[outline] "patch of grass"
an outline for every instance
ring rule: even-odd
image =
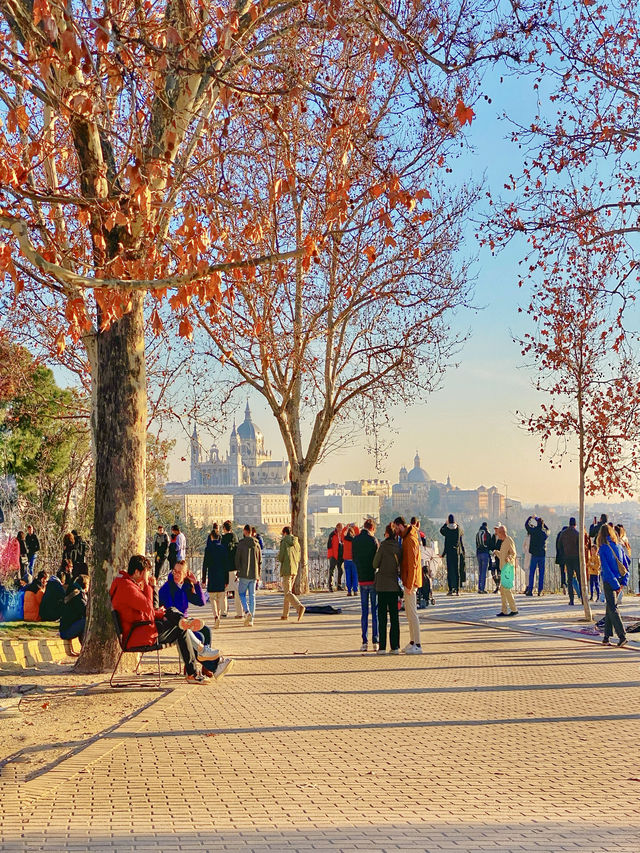
[[[25,640],[42,638],[51,639],[55,639],[59,637],[58,631],[59,627],[58,622],[33,622],[15,621],[13,622],[4,622],[0,623],[0,640]]]

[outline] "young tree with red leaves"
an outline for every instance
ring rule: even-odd
[[[609,273],[606,261],[584,250],[573,254],[567,266],[558,267],[555,276],[536,288],[527,310],[536,331],[525,335],[521,343],[523,355],[532,360],[532,365],[538,372],[534,387],[546,395],[539,412],[524,419],[523,423],[529,431],[541,437],[541,453],[549,452],[551,464],[559,466],[567,459],[576,463],[579,499],[578,531],[582,534],[585,529],[585,495],[599,494],[629,496],[636,486],[640,456],[640,374],[630,341],[622,325],[622,301],[615,305],[612,298],[604,295]],[[585,618],[591,620],[587,583],[584,536],[580,535],[580,574]]]
[[[0,0],[0,96],[6,112],[0,136],[0,225],[9,239],[0,249],[0,270],[13,281],[17,299],[44,293],[64,310],[65,322],[56,331],[57,345],[85,345],[90,366],[96,442],[95,550],[87,633],[78,667],[86,671],[101,671],[111,663],[116,647],[110,623],[107,591],[112,574],[126,565],[129,555],[144,549],[146,403],[143,306],[146,293],[159,302],[172,290],[173,309],[181,312],[179,334],[191,337],[190,303],[196,297],[205,303],[219,300],[220,274],[231,269],[252,269],[297,255],[308,259],[313,253],[313,234],[293,248],[262,255],[236,249],[235,234],[218,228],[216,220],[228,202],[224,178],[211,193],[205,176],[224,170],[224,138],[233,115],[256,115],[273,92],[286,92],[296,101],[314,85],[328,108],[334,93],[318,79],[311,81],[302,56],[327,66],[347,48],[371,53],[382,67],[393,64],[431,106],[431,120],[451,129],[472,119],[466,85],[475,66],[515,52],[517,40],[531,28],[522,9],[498,2],[448,8],[423,0],[385,3],[381,0],[223,0],[215,5],[196,0],[152,0],[146,3],[109,0],[97,6],[57,0]],[[291,52],[284,62],[274,58],[274,48],[285,40]],[[429,69],[439,69],[443,84],[431,86]],[[159,310],[149,314],[156,331],[163,327]],[[275,178],[270,191],[281,192]]]
[[[611,291],[617,281],[638,281],[638,237],[640,230],[637,163],[638,129],[640,125],[640,37],[637,24],[638,12],[636,0],[616,0],[601,5],[592,0],[576,0],[566,3],[555,0],[548,4],[531,36],[531,65],[539,69],[533,84],[539,95],[539,113],[516,128],[512,138],[525,153],[526,161],[520,176],[512,176],[507,188],[513,198],[506,201],[496,220],[491,242],[497,246],[516,235],[525,235],[529,245],[525,265],[551,277],[560,254],[586,247],[606,259],[611,273],[605,287]]]

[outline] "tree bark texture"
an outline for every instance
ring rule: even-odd
[[[295,585],[296,592],[307,593],[309,589],[307,512],[309,479],[309,475],[292,469],[291,476],[291,491],[292,531],[293,535],[298,537],[301,549],[300,563]]]
[[[581,440],[580,476],[579,491],[579,514],[578,527],[580,536],[579,541],[579,551],[580,579],[582,594],[582,600],[585,618],[589,622],[593,621],[589,600],[589,586],[586,568],[585,539],[584,535],[585,527],[585,474],[582,456],[584,453]]]
[[[97,375],[93,377],[97,384],[95,509],[94,522],[94,560],[91,569],[87,628],[81,654],[75,669],[81,672],[101,672],[113,666],[118,648],[112,625],[109,589],[115,574],[126,568],[131,554],[144,553],[146,521],[146,441],[147,407],[144,338],[143,294],[133,294],[131,310],[106,330],[99,333],[97,340]]]

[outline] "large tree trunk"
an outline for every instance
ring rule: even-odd
[[[582,593],[582,597],[585,619],[590,622],[593,621],[589,600],[588,582],[586,568],[585,539],[584,535],[585,527],[585,474],[581,458],[580,463],[579,502],[579,517],[578,521],[579,541],[580,579]]]
[[[95,507],[94,522],[94,557],[91,574],[87,628],[81,654],[75,669],[81,672],[101,672],[113,666],[117,649],[110,613],[109,587],[115,574],[126,567],[131,554],[144,553],[146,520],[146,432],[147,410],[144,337],[143,294],[133,294],[131,311],[105,331],[99,333],[97,343],[97,373],[92,380],[97,383]]]
[[[307,513],[309,478],[309,474],[292,467],[291,474],[291,491],[292,531],[293,535],[298,537],[301,548],[300,563],[295,587],[297,592],[307,593],[309,589],[308,548]]]

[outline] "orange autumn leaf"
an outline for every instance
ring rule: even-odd
[[[461,127],[467,123],[471,124],[472,121],[475,115],[474,110],[470,107],[466,106],[462,100],[459,100],[456,106],[455,115]]]
[[[193,337],[193,327],[188,317],[184,316],[180,321],[179,326],[179,335],[191,341]]]

